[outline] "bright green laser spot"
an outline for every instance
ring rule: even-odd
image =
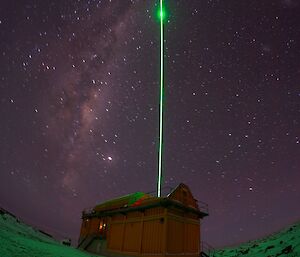
[[[157,192],[157,196],[160,197],[161,195],[162,173],[162,163],[163,141],[163,110],[164,88],[164,28],[163,21],[165,14],[164,16],[163,0],[160,0],[160,12],[159,10],[160,16],[160,97],[159,118],[159,140],[158,167],[158,171]]]
[[[159,13],[159,18],[160,20],[164,20],[166,15],[165,10],[160,8]]]

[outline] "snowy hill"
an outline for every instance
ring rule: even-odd
[[[55,240],[50,236],[42,232],[27,225],[18,219],[13,215],[0,208],[0,257],[91,257],[95,255],[85,253],[71,247],[64,246]],[[238,246],[217,250],[213,257],[296,257],[300,257],[300,222],[280,232],[259,240],[252,241]]]
[[[249,243],[242,244],[236,247],[225,248],[217,251],[213,257],[287,257],[300,257],[300,222],[299,222],[279,232],[271,235],[262,239],[248,242]]]
[[[15,216],[0,208],[0,257],[90,257],[94,255],[87,254],[80,251],[71,247],[65,246],[61,244],[55,240],[50,236],[42,232],[27,225],[21,221],[16,218]]]

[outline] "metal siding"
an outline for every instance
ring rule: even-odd
[[[150,216],[163,214],[164,210],[164,208],[160,207],[155,207],[157,208],[146,209],[145,212],[145,216]]]
[[[90,220],[90,227],[89,232],[90,234],[94,234],[99,232],[99,225],[100,219],[98,218],[94,218]]]
[[[122,223],[118,223],[114,224],[111,224],[109,228],[110,232],[109,240],[108,245],[108,249],[117,250],[121,250],[122,246],[123,236],[123,232],[124,224]]]
[[[125,217],[125,216],[121,214],[116,214],[118,215],[114,215],[112,218],[112,221],[123,221]]]
[[[198,224],[199,228],[199,234],[198,247],[200,253],[202,251],[201,246],[201,239],[202,241],[201,234],[201,221],[199,221],[199,226]]]
[[[182,220],[180,219],[175,219],[172,217],[168,217],[167,232],[167,253],[171,254],[182,253],[184,252],[184,224]]]
[[[185,224],[185,253],[198,253],[199,251],[199,235],[200,233],[198,224],[186,223]]]
[[[127,214],[127,218],[129,219],[134,218],[141,218],[142,216],[142,212],[134,211],[136,212],[130,212]]]
[[[125,224],[125,231],[123,247],[123,251],[132,252],[136,252],[136,253],[140,251],[140,245],[141,227],[141,222],[129,222]]]
[[[156,254],[163,253],[163,230],[164,224],[159,220],[161,219],[153,219],[155,220],[150,220],[144,221],[143,233],[142,246],[142,254]]]

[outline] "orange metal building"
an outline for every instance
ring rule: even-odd
[[[164,257],[168,256],[177,257],[187,256],[192,257],[198,257],[201,251],[200,246],[200,219],[208,215],[207,205],[201,205],[199,208],[198,202],[193,196],[188,187],[184,184],[180,184],[166,197],[156,197],[140,192],[124,196],[101,204],[88,211],[84,211],[82,215],[83,220],[80,233],[78,248],[101,255],[108,256],[132,256],[155,257]]]

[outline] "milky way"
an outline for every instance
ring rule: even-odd
[[[55,144],[60,145],[59,141],[64,143],[60,156],[66,166],[64,167],[62,184],[68,189],[75,191],[81,176],[86,175],[80,166],[88,164],[87,159],[101,158],[104,160],[108,158],[105,154],[97,152],[98,157],[90,156],[91,144],[95,146],[99,145],[99,151],[103,151],[102,141],[106,142],[108,140],[100,138],[105,136],[101,132],[101,127],[106,126],[110,127],[104,119],[105,111],[109,112],[111,101],[106,100],[112,97],[110,89],[115,82],[113,75],[118,71],[117,62],[113,62],[116,55],[122,48],[122,43],[125,39],[124,35],[127,31],[126,25],[130,11],[127,6],[122,6],[125,10],[119,10],[119,3],[94,13],[92,17],[88,15],[81,17],[84,21],[76,26],[76,24],[69,33],[73,36],[65,38],[65,42],[61,41],[58,45],[54,42],[49,54],[50,56],[55,55],[60,48],[61,53],[54,62],[58,62],[62,67],[63,71],[57,79],[53,78],[55,87],[51,93],[52,97],[49,103],[43,104],[43,108],[49,111],[48,107],[55,98],[59,99],[58,105],[53,107],[54,115],[50,116],[51,126],[54,130],[53,136],[59,135],[63,138],[57,138]],[[113,9],[118,13],[118,17],[111,15]]]
[[[0,204],[28,222],[60,237],[70,236],[75,241],[79,234],[81,211],[107,199],[137,191],[151,192],[156,189],[159,85],[159,24],[156,16],[158,1],[36,1],[28,0],[21,3],[14,1],[2,1],[0,13],[0,141]],[[167,21],[165,25],[166,75],[164,167],[164,185],[173,188],[180,182],[187,183],[196,199],[209,203],[210,216],[203,220],[203,239],[216,246],[235,243],[255,238],[276,230],[300,218],[299,198],[300,168],[300,119],[300,50],[299,5],[295,0],[253,1],[246,3],[234,1],[171,1],[167,2]]]

